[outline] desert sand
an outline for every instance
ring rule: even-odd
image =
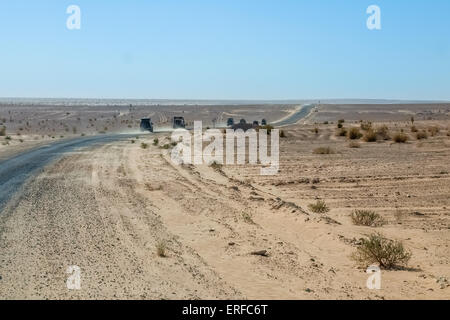
[[[448,299],[450,295],[450,164],[450,105],[434,105],[357,105],[320,105],[301,123],[283,127],[286,137],[280,139],[280,172],[273,176],[260,176],[258,165],[235,165],[216,167],[205,165],[174,165],[170,159],[170,150],[161,147],[170,141],[168,133],[140,134],[136,138],[83,149],[65,155],[29,181],[20,195],[14,198],[0,214],[0,299],[349,299]],[[43,116],[54,125],[44,128],[35,122],[22,131],[17,124],[33,118],[24,107],[15,111],[15,123],[4,123],[14,134],[11,144],[0,146],[3,157],[23,150],[16,131],[29,137],[29,147],[47,140],[97,133],[108,125],[108,131],[131,131],[136,129],[136,120],[150,112],[84,115],[86,111],[55,111],[53,116]],[[400,240],[412,254],[407,268],[382,270],[382,290],[369,290],[366,286],[367,272],[350,258],[362,237],[378,231],[390,239]],[[180,106],[170,111],[152,111],[163,127],[173,114],[187,109],[188,120],[234,117],[266,118],[271,121],[285,117],[297,106],[223,106],[187,108]],[[390,140],[373,142],[358,141],[359,148],[349,148],[349,138],[336,136],[338,119],[345,119],[345,128],[360,127],[360,120],[371,120],[373,127],[387,126],[391,135],[402,130],[409,138],[405,144]],[[349,218],[354,209],[370,209],[381,215],[387,223],[380,227],[355,226]],[[81,268],[81,290],[68,290],[66,268],[72,264]],[[415,116],[414,126],[419,130],[437,127],[439,131],[419,141],[411,130],[410,117]],[[324,200],[331,211],[321,214],[312,212],[307,206],[319,199]],[[330,147],[331,154],[314,154],[318,147]],[[103,119],[92,127],[89,119]],[[78,120],[84,128],[71,129]],[[2,107],[0,117],[8,113],[8,107]],[[164,251],[164,257],[157,254],[158,248]],[[64,114],[72,120],[64,123]],[[114,116],[126,118],[114,122]]]

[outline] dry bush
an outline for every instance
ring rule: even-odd
[[[373,227],[377,227],[381,226],[385,224],[385,222],[381,215],[378,214],[373,211],[367,210],[355,210],[351,215],[352,222],[356,225],[368,226]]]
[[[156,245],[156,252],[159,257],[165,257],[167,256],[166,253],[167,246],[165,241],[158,241]]]
[[[426,131],[424,130],[420,131],[422,132],[417,132],[416,134],[416,138],[417,140],[426,139],[428,138],[428,135]]]
[[[280,130],[279,133],[279,137],[281,138],[285,138],[286,136],[284,130]]]
[[[254,224],[254,222],[250,214],[246,213],[243,213],[242,216],[245,222],[250,224]]]
[[[404,143],[408,140],[408,136],[405,134],[401,132],[399,132],[395,134],[393,138],[394,142],[399,143]]]
[[[436,126],[432,126],[428,128],[428,132],[429,131],[431,136],[433,137],[438,133],[439,133],[440,130],[439,127]]]
[[[389,130],[387,126],[385,125],[378,127],[376,131],[377,136],[381,138],[383,140],[390,140],[391,138],[389,134]]]
[[[361,147],[360,143],[359,143],[356,141],[352,141],[349,143],[349,147],[352,148],[359,148]]]
[[[333,154],[335,153],[334,150],[329,147],[320,147],[315,149],[314,148],[313,154]]]
[[[369,121],[363,121],[365,122],[361,122],[360,126],[362,130],[366,131],[370,129],[372,129],[372,123]]]
[[[374,130],[370,128],[371,129],[368,129],[364,135],[363,140],[366,142],[376,142],[377,140],[377,135],[375,131]]]
[[[340,130],[337,131],[336,135],[339,136],[343,136],[343,137],[347,136],[347,129],[343,127],[341,127]]]
[[[411,132],[415,133],[419,131],[418,130],[415,126],[411,126]]]
[[[148,144],[146,143],[141,143],[141,145],[140,145],[142,149],[147,149],[148,148]]]
[[[0,127],[0,136],[6,136],[6,128],[4,125],[1,129]]]
[[[325,213],[329,211],[330,210],[326,204],[323,200],[317,200],[317,202],[313,204],[309,204],[308,207],[312,212],[317,213]]]
[[[153,145],[155,146],[159,144],[159,139],[157,138],[156,137],[153,141]]]
[[[360,139],[362,137],[362,133],[361,135],[359,128],[353,127],[348,131],[347,135],[349,139],[354,140]]]
[[[406,266],[412,255],[409,251],[405,249],[400,241],[391,240],[378,233],[374,233],[365,238],[361,239],[361,243],[352,257],[358,263],[367,267],[368,266],[374,263],[378,263],[381,268],[390,269],[400,266]]]

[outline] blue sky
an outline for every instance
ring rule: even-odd
[[[5,0],[0,2],[0,97],[150,98],[191,99],[256,99],[373,98],[450,100],[450,0],[371,0],[285,0],[210,0],[206,1],[138,0],[120,1],[104,0],[43,0],[37,1]],[[371,31],[366,28],[366,8],[374,3],[381,8],[382,31]],[[81,8],[81,30],[70,31],[66,27],[66,9],[73,3]]]

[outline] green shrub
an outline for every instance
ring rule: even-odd
[[[141,143],[141,148],[143,149],[147,149],[148,148],[148,144],[146,143]]]
[[[326,204],[323,200],[317,200],[317,202],[313,204],[310,204],[308,207],[312,212],[317,213],[325,213],[329,211],[330,210]]]
[[[157,138],[156,137],[153,141],[153,145],[155,146],[159,144],[159,139]]]
[[[352,257],[358,263],[367,267],[368,266],[374,263],[378,263],[382,268],[389,269],[399,266],[406,266],[411,257],[412,254],[404,248],[402,243],[398,241],[388,239],[378,233],[374,233],[365,238],[361,239],[361,243]]]
[[[352,222],[356,225],[368,226],[375,227],[382,226],[385,222],[383,218],[378,214],[373,211],[365,210],[355,210],[351,215]]]

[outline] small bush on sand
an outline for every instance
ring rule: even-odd
[[[385,222],[383,218],[378,214],[373,211],[367,210],[355,210],[351,215],[352,222],[356,225],[358,225],[374,227],[382,226]]]
[[[387,126],[386,125],[382,125],[384,126],[381,126],[376,129],[376,133],[379,138],[383,140],[390,140],[391,138],[389,134],[389,130]]]
[[[366,142],[376,142],[377,140],[377,135],[375,131],[374,130],[370,128],[371,129],[368,129],[364,135],[363,140]]]
[[[12,140],[11,136],[7,136],[6,135],[5,140]]]
[[[210,165],[211,169],[212,167],[213,169],[218,171],[222,169],[223,165],[219,163],[218,163],[215,161],[213,161]]]
[[[325,213],[329,211],[330,210],[326,204],[323,200],[318,200],[316,203],[312,204],[311,203],[308,207],[312,212],[317,213]]]
[[[352,148],[359,148],[361,147],[360,143],[359,143],[356,141],[352,141],[349,143],[349,147]]]
[[[338,130],[336,135],[339,136],[343,137],[347,136],[347,129],[343,127],[342,127]]]
[[[148,148],[148,144],[146,143],[141,143],[141,148],[143,149],[147,149]]]
[[[394,142],[399,143],[404,143],[408,140],[408,136],[405,134],[401,132],[397,133],[396,133],[393,138]]]
[[[433,137],[440,131],[439,127],[435,126],[431,126],[433,127],[429,127],[428,130],[431,136]]]
[[[388,239],[378,233],[374,233],[365,238],[361,239],[361,244],[357,249],[357,250],[352,256],[353,259],[360,264],[366,267],[374,263],[378,263],[381,268],[390,269],[400,266],[406,266],[412,254],[404,248],[402,243],[398,241]]]
[[[321,147],[314,149],[313,153],[316,154],[333,154],[335,153],[334,150],[329,147]]]
[[[156,252],[159,257],[165,257],[167,256],[166,253],[167,246],[165,241],[158,241],[156,245]]]
[[[4,126],[0,128],[0,136],[5,136],[6,134],[6,127]]]
[[[360,139],[362,137],[362,133],[361,135],[359,128],[354,127],[349,130],[347,135],[349,139],[354,140]]]
[[[250,224],[254,224],[254,222],[250,214],[249,214],[245,212],[242,215],[243,218],[245,222]]]
[[[418,130],[415,126],[411,126],[411,132],[414,133],[418,132]]]
[[[311,131],[313,132],[317,135],[319,133],[319,129],[316,127]]]
[[[157,138],[156,137],[153,141],[153,145],[155,146],[159,144],[159,139]]]
[[[428,138],[428,136],[427,132],[423,130],[424,131],[417,132],[416,134],[416,138],[417,140],[426,139]]]
[[[367,130],[372,129],[372,123],[368,121],[363,121],[365,122],[361,122],[360,126],[362,130],[366,131]]]
[[[284,130],[280,130],[279,133],[279,137],[284,138],[286,137]]]

